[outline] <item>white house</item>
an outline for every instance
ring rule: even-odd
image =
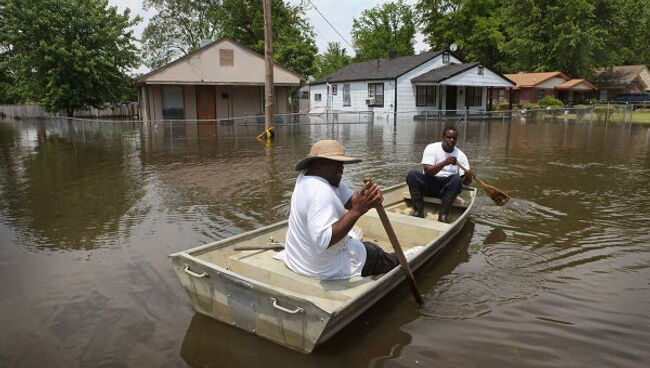
[[[310,84],[310,112],[337,111],[372,111],[376,113],[413,113],[417,115],[427,112],[440,111],[460,114],[467,109],[471,111],[485,111],[489,100],[488,93],[490,88],[512,88],[515,84],[503,76],[478,63],[464,63],[448,52],[429,52],[424,54],[402,57],[392,57],[351,64],[315,81]]]

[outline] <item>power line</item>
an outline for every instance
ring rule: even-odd
[[[350,46],[352,50],[355,50],[354,46],[337,30],[334,26],[321,12],[317,7],[311,0],[307,0],[307,3],[311,5],[316,11],[329,25],[338,35],[344,42]]]

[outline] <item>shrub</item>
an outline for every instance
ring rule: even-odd
[[[544,97],[538,101],[539,106],[543,108],[550,107],[564,107],[564,103],[560,100],[554,98],[548,97]]]
[[[530,110],[540,109],[541,107],[539,104],[535,103],[527,103],[522,106],[523,109]]]
[[[603,121],[608,119],[608,117],[612,115],[615,111],[615,107],[611,106],[606,106],[600,105],[602,106],[596,106],[595,108],[596,116],[596,120],[599,121]]]
[[[509,102],[505,102],[499,102],[496,107],[497,111],[505,111],[509,110]]]

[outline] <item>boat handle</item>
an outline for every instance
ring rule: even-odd
[[[204,272],[200,274],[194,272],[190,270],[189,265],[185,265],[184,272],[188,274],[197,278],[209,277],[207,272]]]
[[[300,307],[296,307],[296,309],[292,310],[289,309],[281,306],[278,303],[276,298],[272,297],[271,298],[271,299],[273,303],[273,307],[280,310],[290,314],[295,314],[304,312],[304,309]]]

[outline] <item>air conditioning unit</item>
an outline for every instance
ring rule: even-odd
[[[367,105],[374,105],[375,103],[375,99],[373,98],[368,98],[365,100]]]

